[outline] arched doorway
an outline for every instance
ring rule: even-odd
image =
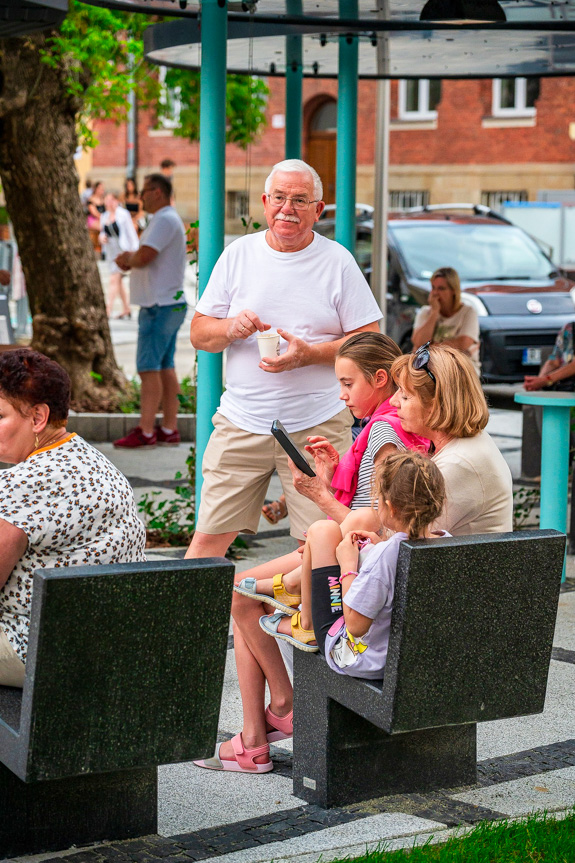
[[[317,104],[309,119],[306,153],[308,162],[317,170],[322,180],[324,191],[324,201],[328,204],[335,204],[336,157],[337,102],[333,99],[327,99]]]

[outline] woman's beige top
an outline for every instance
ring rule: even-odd
[[[446,487],[446,504],[442,514],[434,526],[446,530],[454,536],[472,534],[513,531],[512,479],[510,470],[499,450],[487,432],[483,431],[474,437],[453,439],[432,457],[443,476]]]

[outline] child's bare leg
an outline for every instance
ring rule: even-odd
[[[238,584],[243,578],[252,577],[256,579],[258,593],[273,595],[273,576],[279,573],[284,574],[284,587],[291,593],[299,593],[299,586],[300,574],[295,571],[300,569],[302,559],[300,551],[295,551],[243,572],[236,574],[235,583]]]
[[[310,631],[313,627],[311,609],[311,569],[337,564],[335,550],[342,538],[341,526],[331,520],[322,520],[312,524],[307,533],[307,540],[302,563],[301,586],[301,594],[302,598],[300,619],[302,628]],[[279,631],[288,635],[291,631],[291,624],[289,618],[284,618],[277,627]]]
[[[251,651],[246,642],[239,627],[234,624],[234,649],[243,710],[243,720],[242,739],[245,747],[251,749],[263,745],[267,742],[266,734],[268,729],[265,720],[265,677],[257,658]],[[284,668],[279,680],[273,679],[270,687],[271,699],[270,706],[275,715],[282,716],[290,712],[292,705],[292,694],[291,685]],[[235,760],[231,741],[227,741],[220,747],[220,757],[226,760]],[[263,764],[267,759],[267,755],[257,756],[255,761]]]
[[[358,530],[371,531],[377,533],[381,530],[381,523],[377,514],[377,511],[372,508],[364,507],[356,510],[352,510],[340,524],[341,535],[344,536],[351,531]]]
[[[259,627],[259,618],[269,611],[269,607],[234,592],[231,609],[235,627],[239,629],[251,653],[255,658],[269,686],[271,699],[271,709],[277,716],[283,716],[291,710],[292,696],[292,688],[282,656],[277,645],[270,645],[270,637]]]

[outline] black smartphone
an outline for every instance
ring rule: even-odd
[[[275,419],[272,424],[271,431],[273,435],[291,459],[302,472],[311,477],[317,476],[309,464],[305,456],[293,441],[281,422]]]

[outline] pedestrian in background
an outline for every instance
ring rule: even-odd
[[[152,217],[141,236],[138,250],[134,252],[124,251],[115,259],[120,270],[131,271],[130,286],[132,301],[140,305],[138,324],[137,369],[141,379],[141,423],[124,437],[113,442],[115,447],[133,449],[178,444],[181,439],[177,427],[177,418],[179,385],[174,366],[177,333],[186,316],[186,304],[183,293],[186,258],[186,241],[184,224],[171,204],[172,184],[161,174],[150,174],[143,180],[142,199],[144,208]],[[161,402],[163,417],[161,424],[156,426],[156,415]]]
[[[134,252],[138,249],[138,237],[129,213],[125,208],[120,205],[118,192],[110,191],[105,196],[105,211],[101,218],[101,231],[99,237],[103,250],[104,258],[108,267],[109,276],[106,308],[108,317],[111,317],[115,299],[119,296],[122,306],[122,310],[119,319],[129,319],[131,315],[127,289],[123,281],[125,274],[114,261],[123,251]]]

